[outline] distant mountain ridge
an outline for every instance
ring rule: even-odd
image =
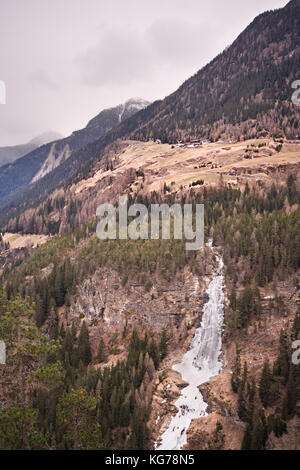
[[[294,139],[299,138],[300,120],[300,108],[294,104],[291,99],[293,92],[292,83],[300,78],[300,9],[299,0],[294,0],[281,9],[266,12],[258,16],[238,37],[229,47],[193,76],[181,85],[179,89],[163,100],[156,101],[119,124],[100,138],[75,151],[58,167],[31,186],[21,198],[15,193],[10,199],[0,194],[0,204],[11,201],[2,211],[1,224],[28,207],[37,206],[49,192],[61,185],[65,187],[89,176],[95,162],[104,157],[106,146],[122,138],[141,140],[159,139],[163,142],[173,143],[180,139],[207,138],[215,141],[221,138],[236,140],[241,140],[273,134]],[[2,183],[0,170],[0,189]]]
[[[63,138],[63,136],[57,132],[49,131],[51,132],[46,132],[32,139],[28,143],[12,146],[0,147],[0,167],[8,163],[11,163],[19,158],[20,158],[31,152],[42,145],[50,142],[56,140]]]
[[[43,133],[32,139],[29,143],[36,145],[38,147],[45,144],[58,140],[62,139],[65,137],[64,136],[57,132],[53,131],[47,131]]]
[[[69,139],[80,139],[81,147],[103,136],[112,129],[132,116],[139,111],[149,106],[149,102],[140,98],[132,98],[124,103],[111,108],[105,109],[89,121],[86,127],[78,131],[73,132]]]
[[[51,142],[48,144],[40,146],[11,164],[4,165],[0,170],[0,206],[2,206],[23,193],[34,183],[48,174],[64,162],[67,161],[73,152],[100,138],[113,128],[132,116],[137,112],[149,105],[150,103],[140,98],[134,98],[121,105],[101,111],[97,116],[90,121],[85,128],[74,132],[68,137]],[[33,141],[30,145],[34,145]]]

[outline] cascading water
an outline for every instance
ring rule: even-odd
[[[187,442],[187,431],[192,420],[201,417],[206,416],[206,410],[208,405],[204,402],[202,395],[197,386],[207,382],[221,373],[222,369],[222,362],[220,358],[222,350],[222,329],[224,317],[224,292],[223,261],[221,257],[217,255],[219,266],[217,274],[210,283],[208,287],[207,292],[209,299],[203,308],[203,315],[200,327],[197,329],[189,350],[183,357],[181,362],[172,368],[180,373],[184,381],[190,384],[182,391],[180,398],[176,401],[175,405],[178,410],[177,414],[173,417],[168,428],[161,437],[161,444],[156,448],[159,450],[180,450]],[[214,251],[211,243],[209,243],[210,248]]]

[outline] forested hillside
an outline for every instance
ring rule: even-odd
[[[292,82],[300,78],[300,0],[292,0],[285,8],[264,13],[255,19],[233,44],[163,101],[158,101],[129,117],[132,102],[105,113],[90,121],[85,130],[71,136],[77,142],[67,159],[25,191],[26,182],[33,171],[22,158],[18,168],[25,173],[15,183],[12,172],[6,182],[15,197],[0,212],[0,339],[6,344],[6,364],[0,364],[0,450],[102,450],[155,450],[167,428],[174,429],[172,419],[178,411],[183,413],[184,450],[259,450],[299,448],[300,365],[292,359],[293,343],[300,339],[300,188],[299,107],[291,102]],[[118,206],[119,196],[125,196],[129,205],[144,204],[149,211],[150,233],[152,204],[191,205],[203,204],[205,209],[205,244],[199,251],[186,251],[186,239],[174,240],[174,218],[171,214],[171,240],[101,240],[96,236],[97,208],[102,202]],[[193,364],[201,373],[215,352],[216,371],[195,386],[204,406],[188,420],[189,407],[178,403],[187,385],[185,376],[175,367],[193,348],[194,338],[208,350],[194,356]],[[176,147],[177,138],[189,141],[194,138],[211,139],[193,146]],[[29,159],[35,168],[41,155],[46,158],[49,148],[43,147]],[[202,337],[205,330],[216,330],[218,335]],[[111,119],[121,123],[108,131]],[[4,168],[0,180],[4,182],[8,168]],[[95,140],[99,127],[105,135]],[[206,322],[208,314],[215,322]]]
[[[216,140],[220,138],[243,139],[268,133],[282,134],[290,138],[297,138],[299,134],[299,110],[291,101],[293,80],[299,80],[300,60],[300,4],[296,1],[292,1],[283,9],[267,12],[257,17],[236,40],[233,44],[185,83],[173,94],[164,100],[154,118],[135,132],[133,136],[140,139],[159,138],[170,143],[180,139],[187,140],[201,137]]]
[[[164,332],[144,331],[141,337],[128,326],[124,329],[122,342],[129,344],[125,360],[109,368],[100,367],[108,353],[108,346],[101,337],[91,350],[89,330],[92,326],[87,317],[81,318],[80,329],[74,323],[66,328],[61,322],[61,307],[68,310],[79,284],[98,269],[107,266],[119,272],[125,287],[129,279],[140,279],[146,292],[159,276],[169,282],[188,265],[197,274],[196,255],[186,253],[183,242],[101,242],[94,237],[95,222],[79,227],[61,237],[57,237],[36,250],[19,265],[19,261],[3,278],[6,288],[2,290],[0,323],[1,335],[8,344],[9,363],[4,373],[5,405],[0,414],[0,447],[5,448],[111,448],[142,449],[150,446],[151,430],[148,426],[156,370],[167,353],[167,344],[172,348],[172,337]],[[297,285],[300,265],[299,215],[300,195],[297,181],[291,175],[282,187],[273,186],[268,190],[246,186],[244,191],[227,187],[221,180],[218,188],[191,190],[189,201],[206,204],[206,231],[223,249],[230,303],[226,316],[226,335],[228,341],[246,341],[249,326],[255,322],[259,333],[269,315],[263,306],[260,292],[266,285],[293,277]],[[292,326],[281,334],[278,357],[273,364],[268,363],[267,357],[258,383],[249,364],[241,366],[238,352],[232,382],[233,392],[238,393],[239,418],[248,424],[242,448],[260,449],[266,447],[270,433],[281,436],[287,431],[287,424],[295,416],[299,390],[299,366],[290,366],[291,341],[299,335],[299,308],[297,314],[294,310]],[[281,303],[281,309],[285,309],[283,300],[276,297],[270,312],[275,311]],[[138,201],[149,205],[151,198],[139,195]],[[116,348],[116,336],[109,347]]]
[[[298,1],[294,0],[282,9],[267,12],[257,17],[236,40],[233,44],[187,81],[174,93],[161,101],[157,101],[128,119],[109,132],[105,136],[74,152],[64,163],[33,185],[19,198],[20,192],[24,192],[23,179],[27,177],[28,168],[21,170],[22,177],[12,198],[6,191],[7,177],[3,172],[3,203],[1,224],[27,207],[34,206],[64,181],[71,176],[84,177],[89,167],[89,160],[93,157],[99,160],[105,153],[105,147],[118,139],[131,138],[142,140],[159,139],[165,142],[174,143],[181,139],[188,140],[198,138],[216,140],[220,138],[235,140],[272,135],[296,139],[299,135],[299,108],[291,100],[293,92],[292,83],[299,79],[300,61],[300,7]],[[15,181],[7,181],[14,187]]]

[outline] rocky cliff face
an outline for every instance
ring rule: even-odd
[[[14,146],[0,147],[0,167],[8,163],[12,163],[19,158],[23,157],[37,148],[47,143],[63,138],[63,136],[53,131],[49,131],[42,134],[32,139],[28,143]]]
[[[78,286],[76,295],[71,299],[70,307],[63,307],[59,312],[59,322],[67,327],[73,324],[79,329],[84,320],[89,328],[92,350],[95,358],[100,338],[104,338],[107,348],[108,357],[106,363],[113,363],[125,357],[128,345],[123,331],[131,331],[135,328],[139,331],[155,331],[160,332],[164,328],[175,335],[174,346],[178,349],[177,354],[180,355],[185,347],[187,338],[199,324],[201,320],[202,307],[206,299],[205,292],[216,263],[215,259],[209,251],[199,261],[198,270],[202,275],[195,276],[188,267],[179,273],[168,283],[159,276],[154,276],[153,284],[146,289],[142,282],[136,277],[129,279],[125,285],[117,272],[110,268],[99,269],[93,275],[88,277]],[[118,343],[114,343],[115,337],[118,337]],[[176,354],[171,354],[174,359]]]
[[[106,331],[122,330],[127,323],[141,325],[147,328],[159,329],[166,328],[170,325],[178,326],[182,323],[191,323],[199,313],[205,297],[204,290],[214,262],[210,255],[201,262],[200,268],[204,275],[200,276],[195,275],[187,268],[176,276],[170,283],[165,283],[162,278],[157,278],[147,290],[143,284],[136,279],[128,281],[123,288],[122,281],[118,273],[108,268],[99,270],[92,276],[88,278],[78,287],[77,294],[72,301],[67,317],[67,323],[71,324],[73,320],[78,323],[84,320],[92,327],[101,324]]]
[[[67,143],[60,151],[56,152],[56,145],[54,142],[51,146],[48,157],[46,159],[38,172],[34,177],[31,182],[32,183],[39,180],[52,171],[63,162],[67,160],[71,154],[70,148]]]

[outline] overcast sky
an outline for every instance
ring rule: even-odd
[[[105,108],[121,103],[132,97],[139,96],[150,101],[162,98],[174,91],[188,78],[231,43],[237,36],[260,12],[284,6],[289,0],[254,0],[248,1],[232,0],[21,0],[0,0],[0,79],[6,82],[7,105],[0,105],[0,146],[23,143],[42,132],[52,130],[68,135],[74,130],[85,126],[88,120]]]

